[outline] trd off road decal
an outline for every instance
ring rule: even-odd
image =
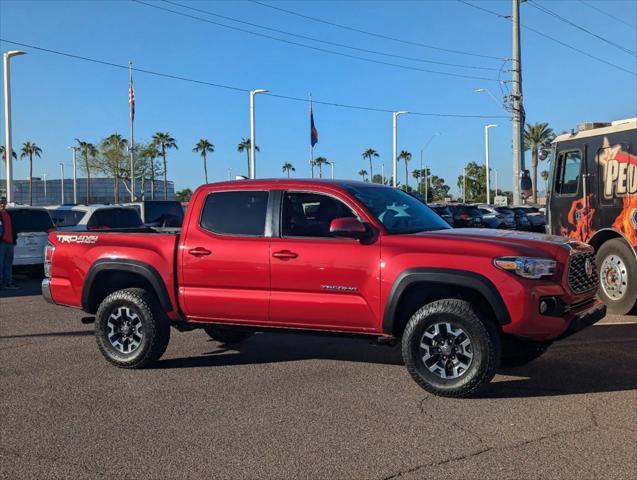
[[[57,240],[61,243],[90,244],[94,244],[98,241],[98,236],[94,235],[57,235]]]
[[[603,145],[596,159],[599,166],[603,168],[603,194],[606,199],[637,194],[637,157],[627,152],[622,151],[621,145],[610,146],[608,139],[604,138]]]

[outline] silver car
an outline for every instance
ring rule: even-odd
[[[17,235],[17,243],[15,247],[13,265],[16,267],[30,270],[34,272],[40,272],[44,262],[44,251],[48,240],[48,232],[55,228],[47,210],[43,208],[24,206],[16,206],[9,206],[7,210],[11,218],[12,224],[14,231]]]

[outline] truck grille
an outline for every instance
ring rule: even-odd
[[[580,294],[597,288],[599,282],[595,260],[595,255],[593,251],[577,253],[571,255],[568,276],[568,280],[569,286],[573,293]]]

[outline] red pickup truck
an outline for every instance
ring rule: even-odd
[[[597,280],[594,252],[590,246],[560,237],[517,232],[476,229],[453,229],[430,208],[400,190],[375,184],[347,181],[280,180],[248,180],[204,185],[193,194],[180,234],[133,231],[52,232],[49,237],[42,290],[45,298],[53,303],[79,308],[91,315],[84,323],[94,321],[97,344],[107,360],[120,367],[141,368],[158,360],[167,347],[171,326],[181,331],[202,328],[213,338],[224,343],[241,342],[257,331],[285,329],[367,336],[388,344],[401,342],[404,361],[414,380],[424,389],[443,396],[472,396],[490,382],[501,362],[524,363],[540,356],[551,343],[594,323],[605,315],[605,306],[595,299]]]

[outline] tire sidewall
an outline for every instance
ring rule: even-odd
[[[489,326],[481,321],[466,302],[462,315],[450,312],[445,300],[425,306],[413,315],[403,338],[403,355],[405,363],[417,382],[427,390],[437,394],[460,395],[468,389],[473,393],[482,387],[477,387],[474,383],[484,383],[483,379],[487,377],[486,382],[490,381],[500,360],[500,347],[497,335]],[[462,329],[470,339],[473,351],[473,358],[468,370],[459,377],[454,379],[444,379],[429,370],[423,363],[421,359],[420,341],[427,328],[436,323],[447,322]]]
[[[147,356],[148,352],[152,346],[152,340],[156,332],[155,324],[151,307],[142,298],[131,295],[127,295],[126,292],[116,292],[104,300],[100,306],[96,315],[95,330],[96,340],[100,349],[109,361],[118,365],[125,366],[134,366]],[[141,319],[142,325],[142,339],[141,343],[137,349],[129,354],[122,353],[115,348],[108,339],[108,321],[110,314],[121,307],[127,307]]]
[[[637,300],[637,262],[629,246],[621,239],[615,239],[605,242],[599,249],[596,256],[596,260],[600,278],[600,285],[598,291],[599,295],[612,313],[621,314],[627,314],[634,307]],[[627,270],[628,287],[623,297],[619,300],[615,300],[608,297],[604,291],[601,280],[602,270],[602,266],[605,259],[612,255],[619,256],[626,266]]]

